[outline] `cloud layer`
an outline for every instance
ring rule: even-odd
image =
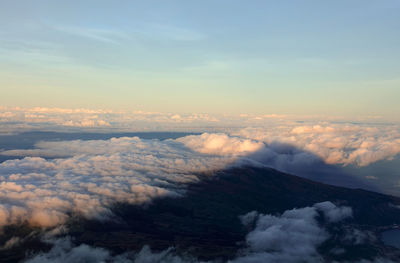
[[[71,215],[77,214],[89,218],[99,218],[107,216],[109,206],[116,202],[125,202],[133,204],[145,204],[158,197],[183,195],[186,184],[195,182],[199,180],[196,174],[221,169],[236,160],[236,156],[222,157],[194,153],[180,142],[172,140],[161,141],[157,140],[142,140],[136,137],[130,138],[125,137],[107,140],[55,142],[44,142],[39,144],[37,149],[17,152],[21,155],[43,156],[41,157],[29,157],[7,161],[0,164],[0,198],[2,202],[0,206],[0,226],[15,223],[21,223],[26,220],[32,225],[51,226],[62,223]],[[58,157],[63,156],[67,158],[45,159],[43,157]]]
[[[305,164],[311,167],[319,163],[365,166],[378,161],[394,159],[400,152],[400,129],[397,125],[357,124],[312,121],[299,123],[280,116],[249,117],[248,115],[233,119],[214,118],[207,115],[182,115],[138,112],[130,114],[80,109],[76,110],[36,108],[0,112],[0,122],[7,123],[14,121],[9,131],[14,132],[16,127],[31,129],[35,123],[41,127],[86,127],[110,129],[117,125],[119,130],[130,129],[134,123],[145,130],[156,123],[170,127],[202,129],[206,127],[224,131],[183,137],[173,140],[146,140],[135,137],[114,138],[107,140],[42,141],[36,144],[34,149],[25,149],[1,151],[0,155],[17,156],[27,156],[22,159],[8,160],[0,164],[0,227],[11,224],[28,223],[35,226],[52,227],[62,224],[73,215],[102,220],[111,217],[110,207],[115,203],[120,202],[140,205],[149,203],[156,198],[182,196],[188,184],[198,182],[200,173],[212,174],[211,172],[231,166],[244,164],[263,165],[286,171],[294,171]],[[318,223],[321,218],[328,224],[335,224],[352,216],[352,208],[336,206],[329,201],[309,207],[287,211],[281,215],[264,215],[253,212],[242,217],[243,222],[253,227],[246,238],[246,247],[233,262],[297,262],[300,257],[310,262],[322,262],[317,247],[330,238],[329,231]],[[184,259],[173,254],[173,250],[156,253],[146,248],[134,256],[122,255],[114,258],[109,251],[84,245],[74,246],[71,240],[56,241],[51,251],[33,258],[30,262],[50,262],[54,259],[64,262],[94,262],[105,260],[116,262],[194,262],[194,259]],[[373,235],[356,229],[347,229],[342,241],[347,244],[359,244],[374,239]],[[1,249],[7,249],[23,241],[11,238]],[[390,262],[378,258],[375,262]]]
[[[365,166],[380,160],[390,160],[400,153],[400,129],[396,126],[391,126],[380,125],[370,126],[371,125],[334,124],[325,123],[320,125],[291,125],[275,127],[269,129],[263,128],[247,128],[231,133],[234,135],[265,142],[270,145],[279,144],[284,144],[291,145],[297,148],[315,155],[324,161],[329,164],[334,164],[347,165],[352,164],[361,166]]]
[[[356,122],[345,121],[339,118],[333,118],[313,116],[289,116],[272,114],[266,115],[255,115],[243,114],[235,116],[222,115],[214,116],[207,114],[182,114],[136,111],[122,111],[79,109],[47,108],[40,107],[32,108],[14,108],[0,107],[0,123],[5,124],[0,126],[0,133],[7,133],[33,130],[114,131],[182,131],[221,132],[231,135],[266,143],[272,147],[280,147],[284,144],[290,145],[305,152],[315,155],[328,164],[348,165],[352,164],[363,166],[382,160],[389,160],[400,154],[400,124],[386,123],[378,118],[365,118]],[[211,153],[212,148],[216,152],[227,149],[226,145],[222,148],[214,147],[201,149],[192,142],[189,146],[201,152]],[[258,147],[252,143],[243,147]],[[237,145],[232,144],[232,149]],[[306,157],[300,161],[305,161]]]
[[[34,149],[2,151],[2,155],[28,156],[23,159],[9,160],[0,164],[0,197],[2,201],[0,207],[0,226],[27,221],[34,225],[50,226],[62,223],[70,216],[77,214],[88,218],[105,217],[109,212],[108,207],[117,202],[125,202],[133,204],[145,204],[158,197],[183,195],[186,184],[199,181],[198,174],[226,168],[231,165],[251,164],[268,166],[286,171],[308,163],[322,162],[317,155],[276,141],[276,136],[270,136],[262,131],[245,129],[238,132],[242,136],[233,136],[221,133],[208,133],[183,137],[173,140],[143,140],[136,137],[113,138],[109,140],[39,142]],[[351,147],[345,143],[347,137],[343,135],[340,143],[320,138],[339,133],[332,128],[326,127],[312,127],[321,133],[311,132],[305,128],[288,131],[294,134],[306,134],[305,137],[290,137],[293,143],[303,144],[307,147],[314,147],[316,139],[320,143],[322,152],[328,151],[330,156],[337,153],[345,155],[347,159],[339,159],[339,163],[347,163],[354,159],[363,161],[361,165],[379,158],[386,158],[397,152],[396,139],[385,145],[380,137],[374,137],[375,139],[359,136],[351,140],[354,147],[359,144],[359,149]],[[341,128],[342,132],[354,129]],[[387,148],[393,149],[388,153]],[[343,149],[349,149],[350,153]],[[376,134],[374,129],[371,133]],[[384,151],[386,155],[381,156]]]
[[[164,131],[169,130],[198,130],[207,127],[212,127],[220,123],[218,117],[207,114],[188,114],[182,115],[174,113],[147,112],[143,111],[127,111],[97,110],[81,108],[77,109],[53,108],[40,107],[30,108],[23,108],[17,107],[13,108],[3,107],[0,106],[0,123],[7,124],[0,127],[0,133],[6,133],[31,130],[73,130],[128,131],[153,131],[160,130]]]

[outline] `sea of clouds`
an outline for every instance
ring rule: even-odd
[[[114,138],[109,140],[54,142],[45,142],[38,145],[38,149],[25,152],[21,151],[17,154],[52,156],[65,156],[65,158],[46,159],[41,157],[28,157],[21,159],[9,160],[0,164],[0,225],[19,223],[26,221],[33,225],[50,226],[64,223],[68,216],[76,214],[89,218],[100,218],[105,217],[109,214],[108,207],[117,202],[125,202],[133,204],[145,204],[158,197],[172,196],[179,196],[184,193],[185,185],[199,180],[197,174],[214,170],[223,169],[227,163],[234,161],[234,157],[228,158],[196,154],[179,142],[174,140],[161,141],[157,140],[142,140],[134,136],[133,138]]]
[[[307,116],[263,115],[253,115],[243,114],[235,116],[222,115],[214,116],[207,114],[187,114],[183,115],[168,113],[133,111],[122,111],[79,109],[47,108],[14,108],[0,107],[0,134],[18,133],[23,131],[40,130],[69,131],[100,131],[104,132],[127,131],[179,131],[223,133],[232,136],[246,138],[267,143],[270,147],[275,147],[277,151],[296,151],[287,147],[291,146],[301,151],[310,153],[321,159],[328,164],[354,165],[365,166],[381,160],[389,160],[400,154],[400,124],[382,120],[375,116],[366,117],[355,122],[336,117]],[[191,144],[202,152],[206,153],[217,152],[219,147],[199,149],[197,145]],[[304,157],[301,161],[306,161]]]
[[[0,226],[28,221],[31,225],[51,226],[64,223],[72,214],[90,218],[106,218],[110,213],[109,208],[113,203],[124,202],[135,204],[143,204],[151,202],[154,198],[180,196],[184,194],[187,184],[198,182],[200,175],[239,165],[255,165],[272,167],[284,171],[295,171],[295,167],[324,162],[345,165],[350,163],[361,165],[379,160],[393,158],[399,151],[399,140],[388,134],[382,137],[362,134],[363,130],[343,127],[335,129],[331,127],[296,127],[286,139],[278,142],[275,135],[268,136],[268,131],[262,132],[258,129],[242,129],[231,135],[220,133],[207,133],[166,140],[147,140],[136,137],[126,137],[101,140],[45,141],[37,143],[34,149],[2,150],[1,155],[27,156],[23,158],[10,160],[0,163]],[[316,147],[318,141],[320,147],[313,151],[300,148],[312,149]],[[368,129],[366,133],[376,133]],[[338,138],[330,142],[329,138]]]
[[[72,127],[85,131],[87,127],[112,131],[157,130],[159,124],[165,129],[192,131],[212,130],[203,134],[165,140],[147,140],[136,137],[124,137],[105,140],[41,141],[32,149],[1,150],[0,154],[17,158],[0,163],[0,227],[12,224],[27,223],[33,226],[54,227],[63,225],[70,217],[76,216],[107,221],[112,215],[111,208],[114,203],[122,202],[141,205],[146,204],[157,198],[183,196],[189,183],[197,183],[203,175],[212,176],[212,172],[234,166],[247,165],[267,166],[294,173],[305,164],[311,167],[320,164],[342,166],[350,165],[365,166],[378,161],[394,159],[400,152],[400,129],[398,125],[387,123],[356,123],[314,120],[298,121],[277,115],[251,116],[245,115],[235,118],[221,117],[217,118],[206,115],[182,115],[138,112],[128,114],[103,111],[37,108],[31,109],[2,109],[0,116],[2,134],[33,130],[61,130]],[[351,209],[338,207],[331,203],[322,203],[310,207],[288,211],[279,216],[273,215],[263,215],[253,212],[242,217],[244,224],[254,224],[246,240],[247,248],[232,262],[259,262],[263,259],[273,262],[295,262],[296,257],[305,257],[311,262],[317,262],[321,260],[316,248],[330,236],[315,218],[321,215],[332,224],[351,216]],[[173,249],[157,253],[145,248],[133,258],[126,255],[112,256],[110,251],[85,245],[74,246],[70,239],[54,240],[54,247],[50,252],[32,257],[30,262],[45,262],[57,258],[58,262],[89,262],[93,261],[128,262],[185,262],[189,260],[174,255]],[[6,242],[2,249],[12,246],[20,241],[14,238]],[[362,240],[360,232],[355,231],[349,240]],[[294,243],[301,244],[297,252],[287,246]]]

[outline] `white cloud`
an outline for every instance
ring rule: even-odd
[[[125,202],[133,204],[140,204],[147,203],[157,197],[168,196],[179,196],[184,193],[185,185],[199,180],[196,174],[203,172],[222,169],[236,160],[234,156],[223,157],[198,154],[192,152],[181,143],[173,140],[162,141],[156,140],[142,140],[136,137],[130,138],[125,137],[107,140],[55,142],[42,142],[38,144],[39,149],[5,152],[9,154],[55,157],[63,156],[67,158],[45,160],[40,157],[27,157],[23,159],[10,160],[0,164],[0,197],[2,201],[0,208],[0,225],[4,225],[28,221],[31,225],[51,226],[63,223],[71,213],[76,214],[89,218],[101,218],[109,214],[108,207],[116,202]]]
[[[317,247],[329,238],[329,234],[316,220],[320,211],[329,222],[336,223],[351,216],[352,210],[348,207],[339,207],[328,201],[322,203],[318,203],[311,207],[289,210],[285,211],[282,215],[278,216],[258,214],[254,211],[242,217],[242,222],[248,224],[255,221],[255,228],[246,236],[247,249],[243,255],[232,261],[233,263],[254,262],[290,262],[294,263],[307,262],[323,262],[323,257],[317,252]]]
[[[81,108],[75,109],[38,107],[30,108],[21,108],[17,107],[13,108],[2,107],[0,110],[0,123],[7,123],[6,127],[0,127],[0,133],[17,132],[41,129],[48,130],[64,130],[70,128],[79,128],[83,130],[92,130],[94,129],[118,131],[138,131],[175,130],[202,129],[205,127],[214,126],[219,123],[219,119],[215,116],[204,114],[195,113],[191,114],[181,114],[138,111],[117,111],[96,109],[98,110]]]
[[[71,213],[91,218],[101,218],[108,215],[108,207],[116,202],[126,202],[136,204],[142,204],[162,196],[178,196],[184,194],[185,184],[199,181],[196,174],[225,168],[231,165],[239,165],[246,163],[271,166],[280,170],[285,170],[309,163],[311,165],[319,160],[312,154],[291,146],[275,142],[275,136],[251,139],[245,137],[260,137],[258,132],[247,129],[241,131],[242,137],[219,133],[215,134],[206,133],[201,135],[183,137],[175,140],[142,140],[136,137],[113,138],[109,140],[39,142],[35,149],[2,151],[2,155],[30,156],[24,159],[7,161],[0,164],[0,197],[3,201],[0,207],[0,225],[26,221],[35,225],[49,226],[63,223]],[[330,216],[332,221],[348,215],[348,210],[334,210]],[[336,134],[336,130],[326,127],[313,127],[321,133]],[[319,140],[314,133],[306,129],[311,135],[304,140]],[[359,139],[356,135],[354,140],[362,140],[361,144],[365,145],[369,138]],[[61,158],[45,160],[43,157]],[[332,151],[339,151],[334,146]],[[354,130],[350,127],[343,130]],[[302,142],[299,137],[296,142]],[[373,152],[376,146],[371,146]]]
[[[28,108],[13,108],[1,107],[0,112],[0,122],[8,124],[0,126],[0,133],[19,132],[29,130],[60,130],[64,131],[70,129],[112,131],[203,131],[221,132],[234,136],[239,140],[249,139],[252,145],[263,142],[268,144],[272,150],[279,153],[280,149],[276,149],[277,145],[288,144],[303,152],[303,157],[308,152],[307,158],[300,158],[302,162],[314,155],[329,164],[348,165],[352,164],[363,166],[382,160],[390,160],[400,153],[400,128],[398,124],[379,123],[371,124],[365,121],[356,123],[346,122],[340,122],[336,119],[304,116],[300,117],[271,114],[263,114],[259,115],[243,114],[237,116],[200,114],[182,114],[138,111],[122,111],[78,109],[48,108],[44,107]],[[192,143],[190,147],[197,151],[210,152],[211,148],[200,148]],[[214,152],[220,150],[215,147]],[[295,121],[302,118],[301,122]],[[231,137],[229,142],[233,142]],[[227,149],[226,145],[222,148]]]
[[[400,130],[398,126],[390,125],[377,125],[331,124],[325,123],[320,125],[286,125],[268,128],[246,128],[239,131],[232,132],[233,135],[239,136],[272,144],[275,142],[284,143],[315,155],[327,163],[345,165],[353,164],[361,166],[365,166],[380,160],[390,160],[400,153]]]
[[[194,151],[206,154],[225,155],[234,155],[241,154],[252,153],[261,149],[265,147],[264,143],[252,140],[235,137],[231,137],[225,134],[220,133],[218,134],[213,134],[205,133],[199,136],[187,136],[177,139],[177,141],[182,142],[186,146]]]
[[[64,222],[70,213],[91,217],[106,215],[110,204],[120,201],[134,203],[148,202],[159,196],[175,196],[183,193],[184,185],[198,180],[196,173],[224,168],[229,165],[236,164],[246,161],[272,167],[283,171],[296,172],[296,168],[306,165],[312,166],[316,163],[324,161],[329,164],[348,165],[352,164],[364,166],[380,160],[389,160],[400,153],[400,129],[397,125],[345,124],[309,120],[301,123],[294,121],[287,116],[272,115],[213,116],[205,114],[193,114],[181,115],[152,112],[117,112],[105,110],[48,108],[4,108],[0,109],[0,122],[12,124],[2,125],[1,132],[12,132],[18,130],[28,130],[34,127],[70,127],[115,129],[119,131],[153,129],[201,129],[224,130],[225,133],[205,133],[199,136],[188,136],[174,140],[163,141],[134,138],[123,138],[91,141],[39,142],[34,149],[0,151],[0,155],[25,156],[30,158],[6,161],[0,164],[0,196],[3,201],[0,206],[0,225],[28,220],[32,224],[50,225]],[[44,157],[63,158],[47,160]]]

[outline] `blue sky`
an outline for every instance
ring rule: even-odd
[[[78,107],[139,110],[182,113],[197,112],[215,113],[300,114],[307,115],[320,114],[353,117],[370,115],[399,120],[400,112],[400,1],[378,1],[155,1],[4,1],[0,2],[0,102],[2,106]]]

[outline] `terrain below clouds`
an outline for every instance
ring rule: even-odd
[[[41,235],[23,240],[20,246],[35,252],[31,262],[50,260],[85,259],[100,259],[115,262],[242,262],[302,262],[298,260],[307,258],[309,262],[352,262],[384,260],[379,262],[397,262],[400,258],[399,251],[382,243],[379,237],[380,232],[399,222],[400,210],[396,206],[400,204],[400,199],[362,190],[354,190],[321,184],[266,168],[237,167],[217,172],[212,176],[206,176],[198,182],[187,186],[186,194],[180,197],[155,198],[152,203],[145,207],[132,204],[122,203],[111,207],[114,217],[104,221],[81,218],[70,218],[63,227],[68,230],[60,233],[44,243]],[[0,252],[1,258],[15,259],[20,254],[17,246]],[[9,236],[5,240],[18,237],[18,233],[6,232]],[[144,261],[143,254],[155,260]]]

